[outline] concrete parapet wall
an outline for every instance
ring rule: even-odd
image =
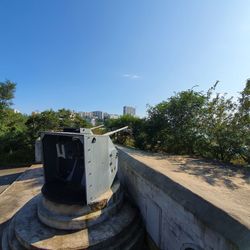
[[[225,212],[189,190],[161,173],[153,169],[149,165],[137,160],[123,148],[119,146],[119,169],[118,174],[122,183],[126,188],[129,195],[136,204],[140,208],[147,231],[159,249],[170,250],[202,250],[222,250],[245,249],[250,249],[249,240],[250,238],[249,229],[237,221]]]

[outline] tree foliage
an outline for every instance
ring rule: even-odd
[[[122,116],[118,119],[109,119],[105,121],[105,127],[109,130],[114,130],[118,129],[122,127],[128,126],[130,130],[124,131],[126,132],[122,131],[119,133],[114,135],[113,138],[115,142],[122,144],[127,143],[125,144],[129,145],[132,143],[134,143],[134,137],[138,134],[136,133],[140,133],[139,131],[137,132],[138,128],[137,130],[138,123],[140,123],[140,119],[132,116],[130,115],[125,115],[123,116]]]
[[[128,120],[124,117],[114,121],[110,121],[108,125],[109,129],[113,126],[118,127],[117,125],[126,125],[131,124],[132,132],[133,145],[141,149],[179,154],[191,154],[220,160],[225,162],[240,163],[250,163],[250,80],[248,80],[244,89],[241,93],[240,98],[236,102],[232,97],[228,98],[226,94],[222,95],[215,92],[217,83],[205,93],[195,91],[191,89],[177,93],[168,99],[154,106],[148,107],[148,117],[143,119],[135,118]],[[118,141],[126,144],[126,136],[123,135],[120,141],[118,136]],[[135,119],[136,122],[131,123]]]
[[[0,82],[0,110],[4,108],[8,108],[12,103],[12,98],[13,100],[14,96],[16,85],[15,83],[8,80],[4,81],[6,82]]]
[[[34,147],[35,141],[39,136],[40,132],[51,130],[58,131],[65,127],[87,127],[90,125],[77,114],[69,110],[63,109],[57,111],[49,110],[40,113],[28,115],[23,115],[23,114],[14,112],[11,108],[12,100],[14,96],[16,84],[9,81],[6,81],[0,84],[0,166],[3,165],[26,163],[34,161]]]
[[[127,145],[146,150],[165,152],[179,154],[189,154],[212,158],[227,162],[246,164],[250,164],[250,80],[248,80],[245,87],[237,100],[220,94],[216,93],[216,86],[218,82],[206,92],[200,92],[190,89],[176,93],[171,97],[154,106],[149,107],[147,117],[142,119],[128,115],[122,116],[118,119],[109,119],[105,121],[105,126],[107,130],[114,130],[124,126],[129,126],[129,130],[118,133],[113,136],[113,140],[118,143]],[[8,80],[0,83],[0,165],[16,163],[26,163],[33,160],[34,154],[34,144],[41,131],[49,131],[47,130],[59,131],[65,127],[86,127],[91,126],[77,114],[67,109],[61,109],[57,111],[47,110],[37,114],[25,115],[19,113],[15,113],[11,106],[15,91],[16,84]]]
[[[205,97],[202,93],[191,90],[187,90],[176,94],[176,95],[148,110],[149,116],[149,122],[153,128],[151,129],[153,133],[151,136],[154,138],[153,145],[165,151],[169,151],[179,153],[187,153],[191,154],[195,153],[195,144],[199,136],[199,131],[198,131],[200,120],[199,122],[201,111],[205,101]],[[156,131],[156,139],[155,137],[153,131]]]
[[[47,110],[40,113],[33,114],[29,116],[25,124],[27,126],[28,132],[27,132],[31,141],[35,141],[39,136],[41,131],[48,131],[52,130],[55,131],[59,131],[66,127],[78,128],[81,127],[88,127],[91,125],[78,115],[70,110],[65,109],[61,109],[57,111],[49,110]]]

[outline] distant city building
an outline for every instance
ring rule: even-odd
[[[83,118],[88,119],[92,119],[93,117],[93,113],[91,112],[79,112],[79,115]]]
[[[78,112],[78,113],[81,117],[89,122],[93,125],[95,125],[96,121],[97,120],[114,119],[118,119],[120,116],[117,114],[110,114],[106,112],[98,111],[95,111],[91,112]]]
[[[136,109],[133,107],[128,106],[124,106],[123,109],[123,115],[130,115],[135,116],[136,112]]]
[[[109,114],[106,112],[103,113],[103,118],[106,119],[110,118],[110,114]]]
[[[117,114],[109,114],[109,118],[112,119],[118,119],[120,116]]]
[[[93,116],[94,117],[95,117],[100,120],[103,120],[104,118],[104,113],[101,111],[94,111],[92,112]]]

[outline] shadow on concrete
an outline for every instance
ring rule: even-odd
[[[175,158],[169,155],[168,160],[177,167],[173,172],[182,172],[186,173],[190,175],[197,176],[201,178],[206,182],[211,185],[216,185],[219,181],[223,183],[226,187],[233,190],[239,187],[237,183],[241,182],[241,184],[245,183],[250,184],[250,171],[241,167],[238,167],[224,164],[202,159],[188,158],[182,158],[182,162],[177,161],[173,160]],[[236,183],[235,178],[238,178]],[[176,163],[172,162],[175,161]]]
[[[9,185],[15,181],[20,175],[21,174],[23,173],[21,172],[17,173],[7,174],[6,175],[0,176],[0,186],[7,185]]]
[[[40,185],[43,174],[43,172],[42,168],[32,168],[30,169],[25,167],[21,169],[19,168],[9,168],[1,169],[0,174],[0,194],[8,188],[12,183],[16,181],[17,183],[28,180],[33,180],[33,181],[31,184],[30,188],[32,188],[36,186],[36,185]],[[36,180],[33,179],[38,179]],[[25,175],[24,173],[25,171]]]
[[[21,181],[33,179],[38,178],[43,176],[43,171],[42,167],[38,167],[40,168],[34,168],[28,169],[25,171],[25,175],[22,176],[20,180],[19,178],[17,181]]]
[[[167,154],[158,153],[146,152],[139,150],[128,149],[124,150],[132,156],[147,157],[152,158],[156,160],[166,160],[166,169],[169,168],[169,171],[179,173],[184,173],[202,178],[202,180],[211,185],[216,185],[222,182],[226,187],[233,190],[239,188],[239,184],[250,184],[250,169],[239,166],[234,166],[229,164],[225,164],[217,161],[210,160],[198,158],[194,158],[187,156]]]
[[[63,230],[50,227],[40,221],[37,212],[37,205],[40,201],[41,195],[36,195],[24,205],[15,218],[15,234],[19,241],[30,248],[43,249],[53,248],[58,249],[64,244],[65,249],[71,249],[68,245],[75,249],[83,249],[87,248],[100,249],[110,249],[114,244],[114,249],[124,249],[121,247],[127,248],[132,242],[134,247],[133,249],[143,249],[140,247],[135,247],[143,244],[144,236],[140,218],[135,215],[128,219],[128,216],[131,215],[131,209],[128,209],[128,205],[124,210],[119,210],[127,214],[127,216],[121,215],[116,211],[118,215],[108,216],[104,221],[88,227],[84,230],[80,229],[76,230]],[[139,229],[141,232],[137,238],[135,237]],[[88,229],[92,228],[92,230]]]

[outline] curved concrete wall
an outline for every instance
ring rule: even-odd
[[[213,205],[172,180],[166,176],[137,160],[132,156],[122,147],[119,147],[119,169],[118,174],[121,181],[126,188],[129,195],[139,208],[143,217],[147,231],[159,249],[172,250],[199,250],[203,249],[208,250],[220,250],[249,249],[249,230],[229,216],[223,211]]]

